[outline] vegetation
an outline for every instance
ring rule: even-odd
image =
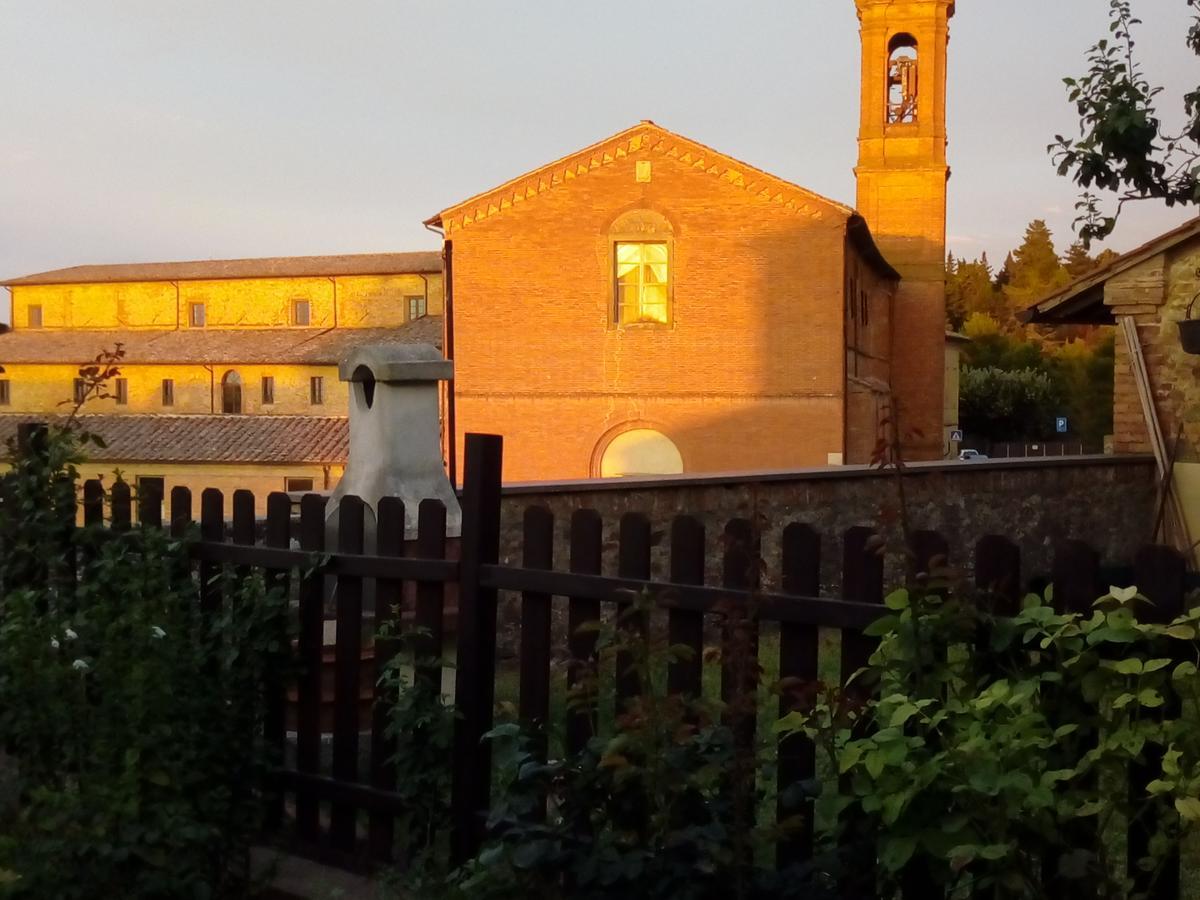
[[[1041,329],[1021,324],[1017,314],[1071,279],[1106,264],[1114,255],[1107,251],[1094,258],[1076,242],[1060,260],[1045,222],[1037,220],[1029,225],[1021,244],[1006,260],[1000,273],[993,275],[986,255],[975,261],[947,258],[947,309],[950,326],[960,329],[970,340],[963,350],[963,370],[960,391],[960,421],[969,440],[986,442],[1040,440],[1056,437],[1055,419],[1065,415],[1071,428],[1067,437],[1097,451],[1112,427],[1113,336],[1110,329],[1087,326]]]
[[[1086,248],[1092,240],[1105,238],[1113,231],[1122,208],[1129,201],[1158,198],[1168,206],[1200,204],[1200,87],[1185,92],[1182,101],[1183,124],[1176,130],[1164,123],[1157,106],[1163,89],[1149,83],[1137,58],[1134,30],[1141,21],[1134,16],[1132,0],[1110,0],[1110,36],[1097,42],[1087,54],[1088,69],[1082,76],[1063,79],[1079,118],[1079,135],[1076,139],[1058,135],[1049,147],[1061,175],[1070,177],[1083,191],[1077,210],[1076,229]],[[1200,57],[1200,0],[1184,0],[1195,12],[1184,39],[1188,48]],[[1115,209],[1107,213],[1101,209],[1102,199],[1094,190],[1116,197]]]
[[[271,758],[258,736],[265,713],[262,686],[268,673],[279,673],[289,655],[284,598],[267,588],[260,575],[221,579],[226,603],[212,613],[200,610],[199,586],[188,571],[188,540],[176,541],[161,529],[75,528],[76,470],[86,438],[74,427],[52,429],[23,448],[10,447],[12,469],[0,483],[0,730],[0,780],[8,780],[8,808],[0,811],[0,896],[19,898],[218,898],[243,896],[248,887],[248,847],[260,824],[260,775]]]

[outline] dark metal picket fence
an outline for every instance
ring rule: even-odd
[[[523,511],[523,557],[519,565],[501,565],[501,438],[469,434],[466,446],[460,558],[447,559],[446,510],[438,500],[421,503],[416,543],[405,541],[403,504],[391,497],[378,504],[376,553],[365,554],[363,503],[346,497],[339,506],[336,547],[326,547],[326,498],[304,496],[296,519],[287,494],[269,496],[264,531],[256,521],[253,495],[235,490],[228,510],[220,490],[202,492],[195,559],[205,607],[222,603],[216,574],[223,565],[262,570],[282,584],[295,577],[298,619],[294,763],[276,773],[273,820],[280,833],[307,851],[352,866],[393,860],[396,819],[405,809],[388,762],[393,752],[384,731],[389,713],[381,696],[365,728],[360,710],[362,685],[376,680],[395,652],[394,641],[376,640],[373,660],[364,664],[364,632],[386,626],[407,595],[409,622],[424,630],[427,655],[435,658],[442,648],[448,587],[456,588],[455,738],[452,765],[453,856],[462,861],[480,848],[492,787],[491,748],[480,739],[493,727],[497,676],[497,616],[501,591],[519,594],[519,716],[526,722],[547,723],[552,712],[553,614],[566,606],[568,682],[596,658],[596,632],[579,627],[601,618],[605,604],[620,606],[643,591],[665,612],[670,642],[692,647],[691,657],[669,666],[668,689],[699,694],[706,664],[717,665],[725,697],[744,689],[746,667],[731,664],[731,653],[707,664],[703,653],[706,633],[726,644],[767,626],[778,629],[778,676],[816,682],[821,661],[820,628],[837,631],[843,681],[867,662],[875,642],[861,631],[878,617],[884,593],[883,561],[871,527],[852,527],[834,543],[800,521],[782,529],[781,572],[771,574],[778,591],[760,591],[760,537],[749,520],[732,520],[724,529],[721,584],[706,584],[705,530],[696,518],[681,514],[668,526],[669,578],[651,578],[651,554],[657,538],[646,516],[630,513],[620,519],[615,576],[605,576],[602,518],[592,510],[579,510],[564,524],[538,505]],[[1002,611],[1015,609],[1026,583],[1017,546],[1004,536],[980,537],[970,566],[975,584]],[[1057,549],[1051,574],[1056,605],[1083,612],[1105,591],[1098,553],[1084,544],[1064,539]],[[1149,614],[1167,621],[1184,608],[1185,566],[1180,554],[1150,545],[1133,560],[1134,580],[1155,605]],[[322,654],[329,581],[336,583],[336,658],[333,681],[332,735],[322,736]],[[794,735],[777,747],[780,786],[816,776],[814,749]],[[169,528],[182,535],[193,523],[193,498],[188,490],[176,487],[169,496]],[[117,484],[109,494],[111,528],[131,528],[133,503],[128,486]],[[281,748],[285,745],[285,685],[274,683],[267,738]],[[841,553],[841,596],[821,597],[821,553]],[[947,542],[934,532],[916,534],[917,568],[946,553]],[[580,748],[590,738],[588,718],[564,712],[566,750]],[[98,482],[85,485],[84,514],[87,521],[103,522],[105,495]],[[790,860],[813,853],[812,826],[789,838],[779,855]],[[162,526],[162,499],[149,493],[137,498],[142,525]],[[1154,886],[1157,900],[1179,900],[1178,865]],[[569,560],[553,559],[555,529],[569,529]],[[618,698],[638,690],[637,682],[618,674],[613,682]],[[367,582],[374,582],[376,616],[363,609]],[[1144,854],[1144,839],[1130,832],[1130,859]],[[737,731],[739,741],[754,742],[752,721]],[[322,740],[331,739],[331,762],[322,766]]]

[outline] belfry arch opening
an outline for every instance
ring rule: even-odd
[[[667,436],[655,430],[646,428],[637,428],[620,433],[607,444],[600,458],[599,475],[604,478],[638,476],[670,475],[683,473],[683,460],[678,448]]]
[[[917,123],[918,83],[918,51],[916,37],[907,33],[899,33],[892,37],[888,44],[887,89],[887,125],[912,124]]]

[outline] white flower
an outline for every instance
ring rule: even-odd
[[[50,643],[51,648],[55,650],[59,649],[60,645],[59,641],[56,637],[52,637]]]
[[[69,627],[65,629],[64,635],[66,640],[71,641],[76,640],[78,637],[77,633]]]
[[[75,659],[72,666],[75,671],[86,672],[90,668],[87,662],[82,659]]]
[[[159,626],[156,625],[151,628],[151,635],[152,639],[162,639],[166,636],[166,632]]]

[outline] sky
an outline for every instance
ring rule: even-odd
[[[439,241],[420,222],[453,203],[647,118],[835,200],[853,205],[859,71],[857,24],[852,0],[649,0],[594,3],[538,0],[0,0],[0,271],[3,278],[77,264],[434,249]],[[949,103],[949,247],[958,255],[1002,260],[1034,217],[1048,220],[1062,251],[1069,242],[1076,190],[1055,173],[1045,145],[1076,125],[1060,79],[1084,71],[1086,49],[1106,32],[1108,0],[960,0],[951,28]],[[1139,32],[1147,73],[1167,88],[1163,109],[1175,112],[1186,84],[1197,84],[1197,60],[1184,48],[1185,0],[1137,0],[1148,20]],[[1188,217],[1147,202],[1130,208],[1107,246],[1127,250]]]

